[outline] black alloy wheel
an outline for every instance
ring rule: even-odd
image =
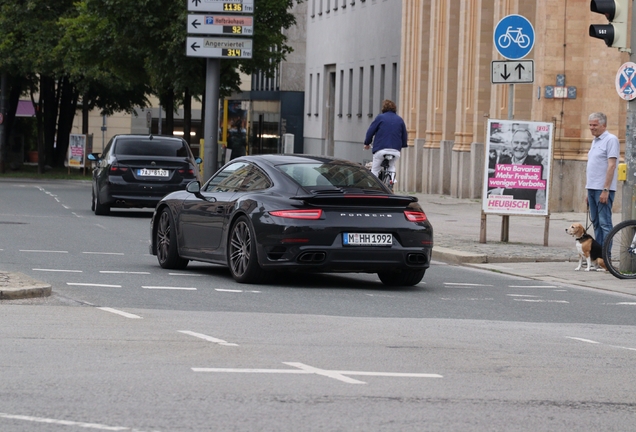
[[[189,260],[179,256],[178,251],[173,219],[168,208],[164,208],[160,214],[156,231],[155,241],[158,261],[161,267],[167,269],[184,269],[188,264]]]
[[[265,271],[259,266],[257,257],[255,237],[254,232],[249,220],[246,216],[240,216],[232,226],[230,233],[229,242],[227,250],[227,260],[230,271],[234,279],[240,283],[249,283],[247,284],[262,282],[267,279],[268,272]]]
[[[94,193],[93,198],[92,210],[94,211],[95,215],[109,215],[110,211],[110,207],[102,204],[99,199],[99,195],[98,193]]]

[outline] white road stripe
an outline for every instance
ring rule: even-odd
[[[539,297],[534,295],[529,295],[513,294],[507,294],[507,296],[516,297]]]
[[[215,289],[215,291],[222,292],[230,292],[239,293],[243,292],[243,290],[239,290],[223,289]]]
[[[112,426],[104,425],[104,424],[80,422],[73,421],[39,417],[20,415],[13,415],[4,413],[0,413],[0,418],[15,420],[20,420],[41,423],[70,426],[75,426],[84,428],[113,431],[132,431],[134,430],[128,427]],[[134,429],[136,432],[142,432],[137,429]]]
[[[197,290],[197,288],[191,287],[179,287],[159,286],[143,286],[141,287],[145,289],[156,290],[191,290],[189,291]]]
[[[123,253],[102,252],[93,252],[88,251],[84,252],[81,253],[85,254],[90,254],[107,255],[118,255],[122,256],[125,254]]]
[[[239,346],[238,344],[232,343],[227,342],[227,341],[203,334],[190,331],[178,331],[181,333],[189,335],[206,340],[210,342],[216,343],[223,346]]]
[[[189,276],[200,277],[205,276],[201,274],[183,273],[168,273],[169,275],[174,276]]]
[[[480,284],[470,283],[451,283],[445,282],[444,285],[449,286],[458,286],[477,287],[492,287],[493,285]]]
[[[536,285],[510,285],[507,287],[512,288],[559,288],[556,286],[546,286],[540,285],[542,286]]]
[[[594,344],[599,344],[599,342],[594,341],[587,339],[580,338],[574,337],[570,337],[566,336],[566,338],[583,342]]]
[[[636,305],[636,302],[618,302],[620,303],[615,303],[618,305]]]
[[[46,250],[20,250],[20,252],[39,253],[68,253],[68,251],[64,251]]]
[[[31,270],[36,271],[55,272],[64,272],[77,273],[81,273],[84,271],[80,270],[76,270],[58,269],[46,269],[34,268]]]
[[[133,274],[144,275],[148,275],[151,273],[149,272],[141,272],[121,271],[99,271],[99,273],[108,274]]]
[[[512,300],[519,301],[527,302],[542,303],[562,303],[569,304],[569,302],[568,301],[560,300],[553,300],[533,299],[516,299],[516,298]]]
[[[74,286],[82,286],[99,287],[116,288],[120,288],[123,286],[119,285],[97,284],[91,283],[75,283],[67,282],[67,285]]]
[[[123,316],[124,317],[132,319],[143,319],[140,316],[122,311],[113,308],[107,307],[98,307],[98,309],[112,313]]]

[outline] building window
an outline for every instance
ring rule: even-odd
[[[339,96],[338,107],[338,117],[342,117],[343,113],[343,104],[344,82],[344,70],[341,70],[340,72],[339,89],[339,93],[338,98]]]
[[[311,73],[309,76],[309,83],[308,88],[309,92],[308,96],[307,115],[307,116],[311,116],[312,99],[313,81],[313,76]]]
[[[368,117],[372,117],[373,115],[374,93],[374,66],[370,66],[369,79],[369,91],[368,112]]]
[[[348,101],[347,117],[350,118],[352,114],[352,110],[353,88],[353,68],[349,69]]]
[[[381,65],[380,78],[380,93],[379,97],[380,105],[380,110],[378,111],[381,111],[381,105],[383,101],[385,98],[385,85],[386,69],[384,64]]]
[[[360,67],[359,70],[358,96],[358,106],[357,115],[358,117],[362,117],[363,102],[363,85],[364,71],[364,67]]]
[[[397,78],[398,80],[397,71],[397,63],[393,63],[392,65],[391,92],[391,100],[396,101],[397,101]]]
[[[316,101],[314,117],[319,115],[320,99],[320,73],[316,73]]]

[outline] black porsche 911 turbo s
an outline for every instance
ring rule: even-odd
[[[191,260],[227,265],[234,279],[241,283],[257,283],[265,281],[275,271],[377,273],[383,284],[391,286],[410,286],[420,282],[430,264],[433,241],[433,229],[416,197],[392,194],[369,170],[356,163],[320,156],[298,155],[258,155],[237,158],[225,165],[202,186],[198,181],[191,182],[184,191],[172,192],[159,202],[152,217],[150,253],[157,256],[161,268],[184,269]]]

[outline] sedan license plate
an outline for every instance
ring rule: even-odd
[[[392,234],[380,233],[343,233],[343,245],[348,246],[388,246],[392,245]]]
[[[169,172],[168,170],[160,169],[149,169],[143,168],[145,169],[138,169],[137,173],[138,173],[139,176],[152,177],[167,177],[169,176]]]

